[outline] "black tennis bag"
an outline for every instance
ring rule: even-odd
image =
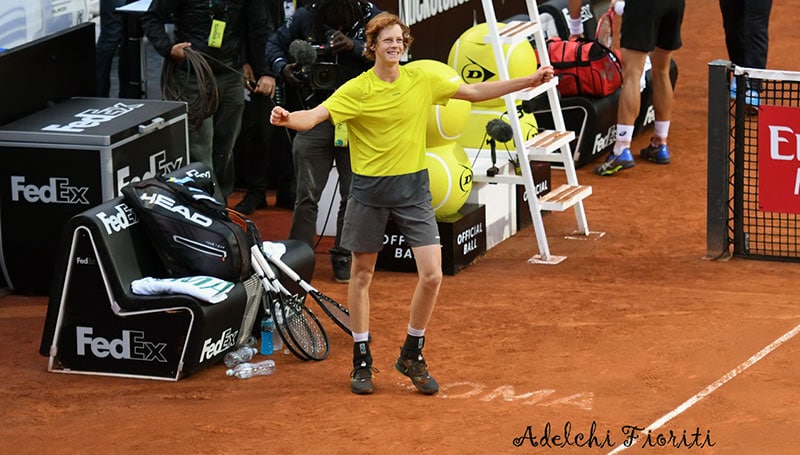
[[[121,189],[126,201],[138,215],[168,272],[171,277],[206,275],[236,282],[244,280],[251,274],[250,249],[258,235],[254,224],[236,212],[228,209],[211,196],[204,187],[203,179],[187,175],[181,178],[161,176],[132,183]]]

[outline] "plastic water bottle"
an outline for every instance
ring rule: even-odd
[[[277,336],[273,340],[277,339],[277,344],[274,340],[273,350],[279,350],[283,347],[283,355],[290,355],[290,351],[289,351],[288,347],[284,346],[283,341],[280,336],[280,334],[277,329],[277,325],[283,324],[283,320],[282,315],[279,310],[275,315],[275,319],[276,329],[273,333]]]
[[[263,376],[272,375],[275,371],[275,362],[269,359],[260,362],[252,363],[242,363],[226,371],[226,376],[233,376],[242,379],[247,379],[256,376]]]
[[[273,340],[273,335],[275,330],[274,321],[271,316],[266,316],[262,319],[261,326],[261,346],[260,353],[263,355],[272,355],[274,351]]]
[[[245,345],[233,351],[228,352],[225,356],[224,361],[225,365],[229,368],[233,368],[237,365],[250,361],[258,350],[254,347]]]

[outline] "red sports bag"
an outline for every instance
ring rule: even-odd
[[[547,40],[549,57],[555,73],[559,78],[558,91],[563,96],[584,96],[605,97],[615,92],[622,85],[622,66],[620,57],[612,50],[596,41],[592,40],[579,39],[563,40],[558,37],[552,37]]]

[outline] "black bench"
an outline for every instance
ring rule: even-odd
[[[177,380],[220,361],[226,352],[236,345],[249,297],[252,304],[258,284],[256,279],[236,284],[225,301],[218,304],[207,304],[187,295],[169,295],[147,296],[133,294],[130,285],[132,281],[146,276],[166,277],[165,271],[143,226],[122,198],[116,198],[77,215],[70,219],[63,232],[39,354],[49,358],[47,371],[58,372]],[[307,281],[314,275],[314,251],[303,242],[287,240],[284,261]],[[283,284],[293,292],[302,292],[293,281],[282,279]]]

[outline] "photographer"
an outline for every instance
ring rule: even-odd
[[[310,5],[299,8],[269,39],[266,46],[267,60],[287,90],[287,105],[292,109],[310,109],[322,102],[342,83],[357,76],[371,67],[372,62],[363,56],[365,34],[364,29],[368,21],[380,12],[373,4],[358,0],[320,0]],[[307,131],[299,132],[294,139],[292,149],[297,184],[296,199],[289,238],[303,241],[314,247],[319,200],[335,161],[339,176],[339,190],[341,201],[337,216],[337,230],[334,246],[330,251],[334,276],[337,282],[347,283],[350,277],[350,252],[340,246],[344,215],[350,190],[351,174],[349,151],[347,147],[336,147],[334,143],[335,127],[331,122],[324,122]]]

